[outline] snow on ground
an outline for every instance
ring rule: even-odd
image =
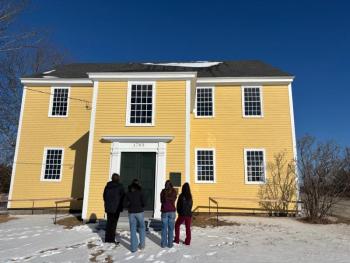
[[[159,246],[160,240],[159,233],[152,231],[147,234],[146,249],[135,253],[129,252],[129,232],[124,230],[127,225],[122,225],[123,229],[119,229],[119,240],[122,244],[117,247],[102,242],[100,237],[105,235],[103,230],[97,230],[94,224],[78,226],[70,230],[57,225],[52,225],[52,215],[36,215],[32,216],[18,216],[19,219],[0,224],[0,262],[138,262],[151,262],[155,263],[166,262],[296,262],[350,262],[350,226],[342,224],[326,225],[310,225],[299,222],[292,218],[233,217],[224,217],[241,225],[227,226],[216,228],[202,228],[194,227],[192,232],[193,236],[191,246],[180,245],[164,249]]]

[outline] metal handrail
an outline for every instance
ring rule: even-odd
[[[56,224],[57,220],[58,204],[63,203],[65,203],[75,201],[79,201],[83,200],[82,196],[81,198],[68,198],[61,200],[55,201],[55,211],[54,224]]]
[[[217,225],[218,227],[219,218],[218,220],[219,208],[219,202],[216,200],[227,200],[244,201],[248,201],[267,202],[282,202],[298,204],[302,204],[303,202],[299,200],[293,201],[288,201],[274,200],[251,198],[239,198],[221,197],[209,197],[209,216],[211,213],[211,203],[214,203],[216,206],[216,217]],[[296,209],[295,211],[296,213],[298,212],[298,208],[296,205]],[[252,210],[256,210],[256,208],[252,208]],[[225,209],[228,209],[228,207],[225,207]],[[259,209],[262,210],[267,210],[265,209]],[[244,209],[246,208],[242,208],[240,209]],[[231,208],[234,209],[236,208]]]
[[[55,203],[57,202],[64,201],[70,199],[71,199],[71,197],[57,198],[58,197],[54,198],[38,198],[20,199],[4,199],[0,200],[0,203],[17,202],[32,202],[32,208],[31,206],[32,215],[34,214],[35,202],[46,201],[55,201]],[[81,199],[79,198],[72,198],[74,199]],[[57,208],[57,205],[56,206]]]

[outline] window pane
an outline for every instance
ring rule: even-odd
[[[197,116],[213,116],[213,89],[211,88],[207,88],[199,87],[201,88],[197,88],[197,94],[196,99],[197,97],[196,106],[196,112]]]
[[[197,150],[197,180],[200,181],[214,181],[214,157],[213,150]]]
[[[264,182],[265,180],[264,156],[264,152],[262,151],[247,151],[246,153],[247,177],[248,182]]]
[[[130,119],[130,123],[142,123],[140,124],[148,123],[152,123],[153,108],[152,104],[153,98],[152,85],[132,85],[131,90],[132,88],[131,97],[131,106]],[[136,118],[134,117],[137,116]]]
[[[244,114],[247,116],[261,116],[261,99],[260,88],[258,87],[250,88],[244,88]]]
[[[61,178],[60,177],[62,167],[62,150],[60,149],[47,149],[46,154],[46,159],[45,168],[44,179],[53,179],[57,180]]]
[[[55,88],[54,91],[52,102],[52,106],[51,115],[54,116],[66,116],[67,114],[68,101],[68,97],[69,89],[65,88]]]

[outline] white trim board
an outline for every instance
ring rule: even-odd
[[[172,136],[102,136],[102,140],[112,142],[133,143],[146,143],[163,142],[167,143],[173,140],[175,138]]]
[[[190,80],[186,80],[186,107],[185,120],[186,118],[185,129],[185,181],[189,183],[190,183],[190,174],[191,156],[190,149],[191,131],[190,127],[191,128],[190,124],[191,118],[190,113],[191,115],[191,82]]]
[[[12,170],[11,177],[11,181],[10,186],[8,199],[11,200],[13,197],[14,182],[15,180],[16,170],[18,157],[19,147],[22,129],[23,116],[25,104],[26,97],[26,93],[27,91],[26,86],[23,87],[22,98],[21,107],[19,120],[18,127],[16,142],[15,152]],[[11,208],[11,202],[9,201],[7,205],[7,208]]]
[[[221,85],[228,84],[254,84],[261,85],[262,83],[267,84],[265,83],[276,84],[289,84],[293,81],[294,77],[210,77],[206,78],[197,78],[197,83],[200,84],[223,84]]]
[[[91,87],[92,83],[94,82],[90,79],[76,78],[21,78],[21,83],[27,85],[59,85],[63,84],[72,85],[82,85],[86,86],[87,85]]]
[[[96,115],[96,111],[98,92],[98,81],[95,81],[94,84],[93,89],[93,93],[92,108],[90,121],[89,138],[88,149],[86,167],[86,171],[84,189],[84,194],[82,212],[82,219],[87,221],[88,217],[87,213],[88,211],[89,194],[90,184],[91,171],[92,161],[93,147],[94,137],[95,121]]]
[[[293,152],[293,156],[295,164],[297,164],[297,149],[296,136],[295,127],[294,112],[293,101],[292,88],[292,84],[288,84],[289,100],[290,112],[291,130],[292,142]],[[296,175],[295,182],[296,180],[297,192],[296,194],[297,202],[300,198],[300,188],[299,181],[300,183],[299,176],[297,165],[295,171]],[[301,205],[302,204],[298,203],[298,211],[301,211]]]
[[[160,193],[165,184],[166,172],[166,150],[167,146],[165,142],[155,142],[149,143],[143,142],[139,143],[135,142],[113,142],[112,144],[110,164],[110,171],[109,175],[116,173],[120,174],[121,156],[123,152],[155,152],[156,154],[155,188],[154,205],[154,218],[161,218],[161,211]],[[110,175],[109,178],[106,178],[106,181],[110,179]],[[122,173],[120,176],[122,177]]]
[[[97,80],[111,81],[116,80],[145,80],[143,81],[150,80],[162,80],[160,79],[167,80],[192,79],[197,77],[197,72],[89,72],[87,73],[90,79]]]

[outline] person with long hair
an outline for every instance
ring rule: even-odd
[[[184,244],[186,245],[190,245],[191,239],[191,233],[192,211],[193,201],[189,183],[184,183],[186,184],[183,184],[181,193],[178,198],[177,205],[177,209],[178,217],[175,224],[175,238],[174,242],[178,244],[180,240],[180,225],[184,222],[185,222],[186,232],[186,238]]]
[[[167,180],[165,184],[165,188],[161,191],[161,220],[162,224],[161,239],[161,247],[167,247],[171,248],[173,245],[175,217],[175,210],[176,212],[175,203],[177,195],[176,190],[174,189],[172,184],[170,180]]]

